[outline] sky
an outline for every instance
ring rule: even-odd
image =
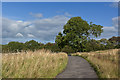
[[[94,39],[108,38],[107,39],[113,36],[117,36],[118,32],[118,7],[117,3],[109,2],[3,2],[2,5],[2,44],[6,44],[10,42],[10,41],[14,41],[25,42],[33,39],[39,42],[45,43],[50,42],[54,42],[55,40],[55,38],[58,33],[63,31],[63,27],[71,17],[75,17],[80,16],[82,19],[87,21],[88,23],[93,22],[93,23],[98,25],[102,25],[104,31],[100,37]]]

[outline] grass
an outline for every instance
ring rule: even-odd
[[[71,54],[75,56],[80,56],[87,60],[89,62],[96,72],[98,74],[99,78],[118,78],[119,77],[118,72],[118,49],[110,49],[112,50],[107,50],[101,51],[89,52],[77,53]]]
[[[43,50],[38,51],[32,52],[30,51],[26,53],[25,52],[17,53],[18,54],[14,53],[4,54],[2,56],[2,77],[5,78],[53,78],[58,74],[62,72],[65,68],[67,64],[68,58],[66,53],[53,53],[49,51]]]

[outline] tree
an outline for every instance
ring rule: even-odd
[[[66,45],[64,48],[63,47],[61,51],[63,52],[70,53],[75,53],[75,52],[70,46]]]
[[[11,41],[13,42],[9,42],[8,45],[4,46],[7,47],[8,47],[9,52],[21,52],[19,51],[23,50],[24,46],[24,44],[19,42],[17,42]]]
[[[27,49],[27,50],[31,50],[34,51],[39,49],[40,48],[40,44],[37,42],[33,40],[29,40],[31,41],[27,41],[25,44],[25,45]]]
[[[111,39],[110,37],[109,40],[111,43],[112,41],[119,42],[120,41],[120,37],[115,37],[114,35]]]
[[[108,40],[104,38],[103,37],[100,41],[101,44],[106,45],[107,45],[108,41]]]
[[[116,41],[111,41],[104,38],[100,40],[100,44],[103,46],[100,47],[104,50],[105,49],[111,49],[115,48],[116,44],[117,46]],[[103,47],[104,47],[104,48],[103,49]]]
[[[2,53],[9,53],[9,48],[7,44],[6,45],[2,45]]]
[[[113,36],[112,38],[109,38],[109,42],[114,46],[116,47],[114,48],[120,48],[120,37],[119,36],[117,37]]]
[[[44,49],[47,49],[52,51],[53,52],[59,52],[60,50],[60,48],[54,43],[52,43],[48,42],[48,43],[44,45]]]
[[[92,21],[90,24],[86,23],[88,22],[84,20],[80,17],[72,17],[64,26],[63,34],[61,33],[60,33],[56,36],[56,40],[55,41],[60,48],[62,48],[66,45],[70,46],[71,48],[75,49],[76,53],[78,51],[84,51],[85,47],[85,43],[88,42],[86,41],[90,39],[90,35],[92,35],[96,37],[100,36],[103,31],[103,29],[102,31],[103,26],[94,24],[92,24]]]
[[[64,37],[60,31],[57,37],[56,35],[56,40],[55,41],[58,46],[60,49],[61,50],[67,42],[65,42]]]

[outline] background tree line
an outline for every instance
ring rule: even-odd
[[[4,45],[2,45],[2,51],[3,53],[12,52],[18,52],[30,50],[34,51],[37,50],[42,49],[46,49],[50,50],[54,52],[60,52],[60,51],[68,53],[81,52],[86,52],[99,50],[112,49],[116,48],[120,48],[120,42],[119,44],[120,38],[120,37],[114,37],[114,36],[111,38],[107,40],[108,39],[103,39],[99,40],[91,39],[91,35],[92,36],[97,38],[99,36],[100,36],[103,31],[103,26],[94,24],[91,22],[89,23],[81,18],[82,17],[73,17],[64,25],[63,30],[64,28],[63,32],[59,32],[57,36],[56,35],[55,43],[46,43],[48,44],[39,43],[33,40],[25,42],[26,43],[14,42],[9,42],[8,44]]]
[[[45,49],[50,50],[53,52],[60,52],[60,51],[68,53],[72,53],[76,52],[76,48],[72,48],[71,46],[67,45],[66,45],[61,49],[58,47],[56,43],[45,43],[47,44],[40,43],[36,42],[38,41],[31,40],[29,41],[28,41],[24,43],[18,42],[13,42],[15,41],[11,42],[7,43],[9,44],[3,45],[2,46],[2,52],[5,53],[12,53],[17,52],[26,51],[30,50],[33,51],[41,49]],[[120,37],[113,37],[111,38],[107,40],[108,39],[104,39],[98,40],[92,39],[86,42],[88,43],[85,44],[84,51],[81,52],[86,52],[93,51],[102,50],[111,49],[120,48],[120,44],[118,44],[118,40],[120,40]],[[80,47],[79,49],[81,49]]]

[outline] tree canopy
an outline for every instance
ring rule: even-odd
[[[94,36],[96,37],[100,36],[103,31],[103,26],[94,24],[92,24],[92,21],[89,25],[88,22],[84,20],[80,17],[73,17],[64,25],[63,30],[64,28],[63,33],[62,35],[61,31],[56,37],[56,40],[55,41],[58,45],[61,49],[62,48],[66,45],[70,46],[74,49],[75,47],[76,51],[84,51],[85,45],[85,44],[90,38],[90,36]]]

